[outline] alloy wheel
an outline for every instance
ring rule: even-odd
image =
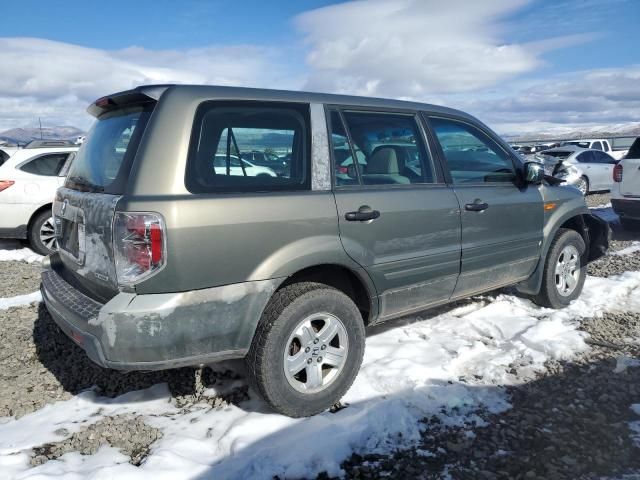
[[[57,242],[55,234],[55,229],[53,221],[53,217],[49,217],[42,225],[40,228],[39,235],[41,241],[44,246],[51,251],[55,251],[57,248]]]
[[[562,250],[558,258],[555,270],[555,282],[558,293],[563,296],[569,296],[575,289],[578,283],[580,272],[580,255],[577,249],[574,245],[567,245]]]

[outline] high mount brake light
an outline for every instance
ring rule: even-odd
[[[622,164],[619,163],[614,166],[613,173],[613,181],[617,183],[618,183],[622,182],[623,176],[623,168]]]
[[[113,239],[117,277],[119,285],[132,285],[158,272],[164,265],[166,261],[166,237],[163,219],[159,214],[153,213],[117,212],[114,220]]]
[[[15,183],[14,181],[6,180],[0,180],[0,192],[8,188],[14,184]]]

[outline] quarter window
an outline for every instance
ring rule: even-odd
[[[28,173],[44,176],[58,176],[69,155],[68,153],[57,153],[55,154],[51,154],[40,156],[25,164],[21,168],[21,170]]]
[[[591,148],[597,150],[602,150],[603,148],[601,142],[597,141],[598,142],[594,142]]]
[[[367,185],[398,185],[418,183],[434,183],[433,169],[414,116],[390,113],[348,112],[343,113],[352,144],[347,143],[344,128],[338,121],[338,113],[332,113],[332,137],[335,163],[336,185],[360,184]],[[355,154],[356,162],[352,161]]]
[[[308,106],[291,105],[261,106],[235,106],[213,102],[201,105],[196,115],[194,137],[191,144],[186,179],[187,188],[194,193],[225,191],[254,191],[293,190],[309,188],[310,183],[308,163]]]
[[[451,175],[453,183],[496,183],[513,182],[516,177],[514,166],[508,154],[503,150],[487,135],[477,128],[466,123],[442,118],[431,118],[430,122],[435,133],[442,150]]]

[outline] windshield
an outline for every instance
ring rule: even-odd
[[[65,183],[66,187],[83,191],[115,193],[122,193],[125,181],[143,131],[151,112],[149,108],[142,106],[137,106],[117,110],[101,115],[90,130],[70,169]]]
[[[563,145],[573,145],[578,146],[581,148],[590,148],[590,142],[582,141],[570,141],[568,142],[563,142]]]

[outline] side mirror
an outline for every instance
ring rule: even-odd
[[[544,166],[540,163],[536,162],[526,162],[524,165],[524,179],[527,184],[533,184],[537,185],[541,184],[545,174],[544,170]]]

